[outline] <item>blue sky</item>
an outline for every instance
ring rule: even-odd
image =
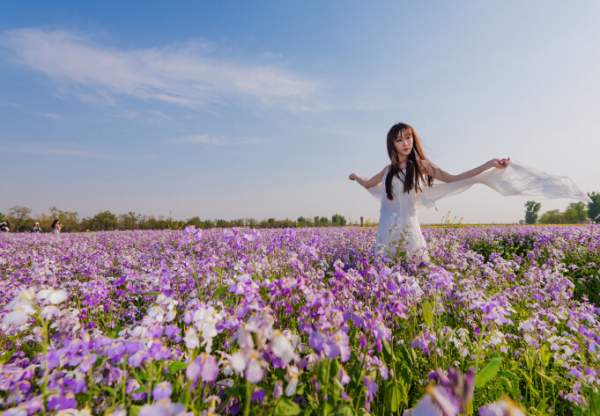
[[[360,215],[377,220],[378,203],[357,184],[346,179],[351,171],[368,178],[388,163],[384,140],[389,127],[400,120],[412,124],[421,136],[430,159],[452,174],[468,170],[494,157],[509,157],[550,173],[570,176],[584,191],[600,191],[599,135],[600,59],[599,1],[580,1],[575,8],[561,1],[435,2],[358,1],[256,2],[130,2],[26,1],[5,4],[0,19],[0,142],[3,152],[0,211],[5,213],[12,205],[26,205],[39,214],[54,206],[88,216],[105,209],[186,218],[197,215],[203,218],[288,217],[341,214],[356,220]],[[502,197],[485,188],[473,189],[438,204],[438,210],[421,211],[422,222],[437,222],[449,213],[468,222],[517,222],[523,215],[524,197]],[[566,207],[570,200],[542,201],[542,211]]]

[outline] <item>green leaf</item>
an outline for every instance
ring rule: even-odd
[[[281,398],[278,402],[274,410],[274,416],[294,416],[300,414],[301,410],[298,404],[287,398]]]
[[[498,372],[499,369],[502,362],[502,357],[495,357],[490,360],[482,370],[478,372],[475,378],[475,386],[478,388],[485,386],[488,382],[494,378]]]
[[[395,361],[396,359],[395,357],[391,346],[387,340],[383,340],[383,345],[385,353],[390,357],[392,361]]]
[[[422,312],[424,323],[425,323],[427,327],[433,327],[434,316],[433,305],[430,301],[425,301],[422,305]]]
[[[549,363],[552,356],[552,354],[547,345],[548,344],[544,344],[540,349],[539,352],[540,358],[542,363],[544,367],[547,367]]]
[[[129,414],[132,416],[136,416],[140,413],[141,409],[141,406],[137,405],[132,405],[129,410]]]
[[[144,295],[149,296],[157,296],[161,294],[161,292],[157,291],[148,291],[150,292],[145,292]]]
[[[355,414],[353,408],[347,405],[343,405],[337,409],[336,410],[333,414],[333,416],[354,416]]]
[[[393,412],[397,412],[400,406],[401,400],[401,392],[399,387],[397,384],[393,384],[391,388],[390,409]]]
[[[225,296],[228,292],[228,287],[224,285],[220,286],[215,290],[214,295],[215,298],[221,298]]]
[[[502,370],[498,372],[498,376],[502,378],[509,388],[510,393],[511,397],[519,397],[520,393],[519,392],[519,384],[520,380],[519,376],[512,372],[507,370]]]
[[[321,361],[318,368],[318,380],[321,385],[322,389],[323,387],[326,392],[329,382],[329,378],[330,360],[325,360]]]
[[[174,361],[169,364],[169,372],[172,374],[174,374],[181,370],[183,370],[187,368],[187,364],[183,362],[179,361]]]
[[[319,405],[318,413],[321,415],[330,415],[334,409],[333,408],[332,404],[331,404],[328,402],[322,402],[320,406]]]
[[[329,370],[329,377],[331,382],[333,383],[337,378],[338,373],[341,367],[337,359],[334,359],[331,363]]]
[[[6,351],[0,358],[0,364],[3,364],[9,361],[15,353],[14,349],[9,351]]]
[[[556,384],[555,380],[544,373],[544,372],[540,370],[536,370],[536,373],[542,378],[546,381],[553,385]]]

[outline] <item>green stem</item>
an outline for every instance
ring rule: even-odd
[[[244,416],[249,416],[250,414],[250,405],[252,393],[252,386],[249,381],[246,381],[246,394],[244,406]]]

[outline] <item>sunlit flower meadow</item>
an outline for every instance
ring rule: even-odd
[[[371,227],[259,230],[242,228],[202,230],[189,227],[182,231],[139,231],[51,235],[0,234],[0,407],[6,415],[54,414],[173,415],[299,415],[437,415],[600,414],[600,228],[594,225],[578,227],[487,227],[424,229],[430,252],[430,262],[409,259],[401,252],[386,257],[373,251],[374,231]]]

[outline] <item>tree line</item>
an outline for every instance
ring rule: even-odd
[[[541,207],[541,203],[532,200],[525,202],[525,218],[523,222],[527,224],[561,224],[596,223],[600,223],[600,193],[594,192],[588,194],[591,200],[587,204],[583,202],[570,203],[564,211],[556,210],[551,210],[539,215]]]
[[[100,231],[146,229],[182,229],[189,225],[204,229],[219,227],[223,228],[232,227],[273,228],[342,226],[359,224],[350,224],[344,216],[336,213],[330,217],[322,216],[307,217],[301,216],[296,219],[280,219],[270,218],[263,220],[258,220],[251,218],[245,218],[229,220],[221,219],[202,219],[197,216],[184,220],[160,217],[147,216],[133,212],[129,212],[125,214],[115,214],[108,210],[100,212],[91,217],[81,218],[76,211],[65,211],[55,207],[50,207],[49,212],[36,216],[32,216],[32,210],[23,206],[14,206],[5,214],[0,213],[0,223],[6,222],[12,232],[27,232],[32,231],[36,221],[44,231],[50,231],[53,220],[58,219],[62,226],[61,232]]]

